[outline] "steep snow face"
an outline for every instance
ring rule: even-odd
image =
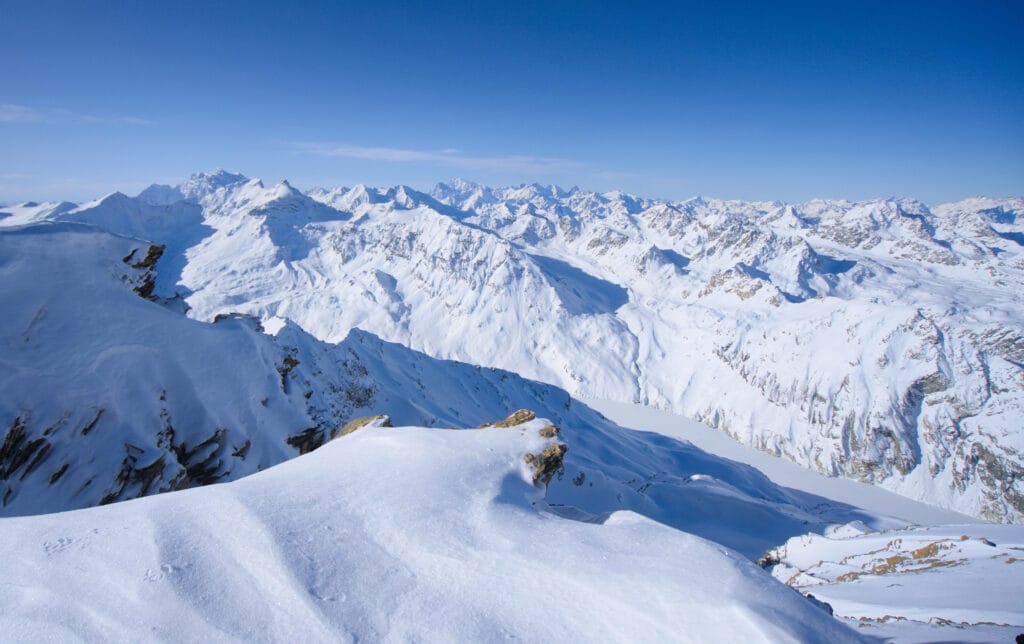
[[[201,219],[183,241],[159,226],[118,230],[169,245],[156,295],[182,295],[197,320],[240,311],[265,321],[289,319],[320,340],[336,343],[357,327],[437,357],[508,369],[564,387],[572,394],[665,407],[706,422],[751,445],[828,473],[875,483],[915,498],[997,521],[1024,518],[1024,438],[1018,428],[1024,409],[1024,317],[1016,294],[1024,283],[1024,200],[975,199],[931,209],[911,200],[815,201],[796,205],[696,199],[674,202],[533,185],[498,190],[464,182],[439,185],[429,196],[406,187],[317,190],[306,196],[285,183],[269,188],[241,177],[218,173],[193,177],[179,190],[181,203],[149,197],[148,207],[199,209]],[[62,216],[87,221],[100,202]]]
[[[286,435],[312,425],[299,395],[283,391],[275,370],[285,356],[252,320],[228,320],[215,325],[197,323],[138,296],[152,291],[154,255],[151,245],[79,225],[63,223],[0,232],[0,299],[5,305],[1,319],[0,422],[6,435],[0,450],[0,504],[3,514],[34,513],[80,507],[199,484],[256,471],[290,456]]]
[[[0,627],[8,638],[29,641],[59,637],[104,641],[145,637],[166,640],[440,641],[492,641],[513,637],[526,640],[669,641],[683,637],[697,641],[856,642],[857,634],[735,552],[624,510],[591,523],[547,512],[543,486],[535,484],[524,459],[550,441],[538,435],[548,422],[539,419],[512,427],[457,431],[410,427],[360,429],[313,452],[240,481],[65,514],[5,519],[0,544],[8,562],[0,571]]]

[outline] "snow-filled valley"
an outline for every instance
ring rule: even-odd
[[[1024,630],[1024,612],[1013,597],[1020,580],[1024,530],[985,523],[1024,520],[1024,311],[1016,296],[1024,280],[1024,201],[979,199],[931,208],[912,201],[776,203],[656,200],[536,186],[496,190],[458,181],[425,194],[404,187],[298,190],[220,171],[130,197],[117,193],[82,205],[33,203],[0,208],[0,517],[0,540],[11,564],[0,570],[0,632],[13,639],[249,639],[490,641],[500,638],[641,641],[854,641],[860,638],[998,640]],[[960,591],[972,594],[971,606],[950,600]],[[531,410],[489,427],[519,408]]]

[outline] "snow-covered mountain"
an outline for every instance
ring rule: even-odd
[[[13,639],[69,637],[94,641],[130,637],[280,639],[302,633],[314,640],[492,639],[503,633],[665,639],[683,630],[708,640],[857,641],[857,636],[818,607],[770,578],[752,562],[761,552],[806,531],[865,518],[879,529],[902,523],[774,484],[753,468],[711,456],[684,442],[620,428],[558,389],[506,372],[439,360],[354,329],[341,344],[324,344],[289,322],[267,335],[255,319],[234,315],[209,324],[184,317],[180,301],[153,298],[164,248],[76,222],[43,223],[0,230],[0,344],[0,415],[11,419],[0,446],[0,541],[12,564],[0,572],[0,630]],[[75,512],[13,517],[115,502],[129,501]],[[507,411],[527,404],[547,415],[519,411],[500,422]],[[630,616],[603,610],[611,603]]]
[[[733,551],[627,511],[617,511],[596,521],[579,521],[551,512],[528,459],[557,445],[547,420],[536,419],[501,427],[456,431],[416,427],[364,427],[315,451],[239,481],[69,513],[3,519],[0,541],[7,562],[0,570],[0,630],[12,641],[77,640],[386,642],[543,641],[860,642],[858,634]]]
[[[753,427],[782,446],[810,440],[824,413],[816,401],[806,423],[760,427],[770,405],[800,407],[777,393],[764,400],[741,388],[748,358],[734,362],[722,339],[736,336],[759,361],[820,380],[840,368],[822,359],[874,335],[854,333],[840,349],[827,344],[828,325],[798,307],[843,303],[878,334],[897,307],[880,295],[931,260],[872,260],[815,246],[808,266],[831,269],[836,280],[796,275],[780,301],[741,298],[703,274],[726,250],[698,254],[665,242],[630,257],[654,229],[643,214],[668,205],[629,197],[530,187],[499,192],[459,183],[426,195],[407,188],[310,191],[217,172],[131,197],[115,194],[87,204],[30,204],[0,209],[0,440],[0,544],[11,564],[0,571],[0,630],[15,639],[190,638],[432,640],[567,636],[617,640],[695,638],[704,641],[856,641],[857,635],[828,616],[832,612],[865,634],[898,640],[1006,638],[1024,624],[1013,598],[1021,537],[1018,526],[912,528],[863,496],[839,503],[808,479],[796,489],[782,488],[755,468],[701,451],[674,431],[625,430],[571,396],[570,391],[652,403],[656,387],[677,393],[680,406],[704,387],[724,422],[745,408]],[[999,351],[1012,351],[1016,310],[1007,295],[989,307],[947,311],[945,319],[977,334],[942,347],[975,342],[990,392],[979,404],[988,417],[962,423],[955,443],[983,440],[1003,457],[982,457],[964,480],[970,493],[1013,507],[997,486],[1015,484],[1014,425],[1020,363],[1006,358],[1005,375],[993,375]],[[553,237],[531,236],[520,215],[501,225],[496,210],[535,193],[560,204],[590,198],[610,208],[590,220],[578,203]],[[896,391],[930,355],[914,327],[878,346],[857,345],[903,366],[875,363],[874,378],[903,377],[877,391]],[[934,378],[921,385],[914,435],[921,455],[930,455],[929,408],[952,404],[970,373],[950,361],[944,399]],[[586,235],[615,217],[615,201],[637,228],[626,241],[591,247]],[[741,272],[762,290],[784,282],[774,257],[744,262]],[[984,292],[950,282],[946,267],[931,278],[949,293],[905,297],[960,298],[977,308]],[[817,343],[809,356],[779,354],[792,329],[805,329],[796,346]],[[513,365],[554,385],[449,357]],[[991,226],[1014,244],[1009,215],[990,215]],[[982,312],[1002,332],[1002,346],[979,331]],[[900,450],[835,454],[874,454],[877,476]],[[801,282],[834,295],[795,297]],[[921,478],[923,491],[944,492],[939,478]],[[703,321],[683,336],[681,325],[700,311]],[[890,590],[894,584],[914,587],[914,600]],[[808,601],[779,581],[830,602]],[[973,593],[972,605],[952,600],[962,589]],[[850,405],[856,386],[831,404]],[[994,257],[1018,262],[1009,245]],[[847,284],[867,264],[876,272]],[[986,583],[965,582],[978,570]]]
[[[0,446],[0,515],[26,515],[80,508],[241,478],[310,451],[349,431],[357,419],[385,413],[395,424],[435,427],[474,427],[527,407],[558,424],[560,436],[572,446],[549,490],[548,502],[574,518],[597,521],[615,511],[632,510],[661,522],[720,542],[752,559],[790,537],[833,524],[865,519],[878,529],[903,525],[880,516],[867,520],[862,510],[777,486],[754,468],[711,456],[684,442],[621,428],[553,386],[526,380],[510,372],[436,359],[355,329],[338,345],[320,342],[290,322],[269,335],[251,318],[230,315],[210,324],[186,318],[175,300],[158,303],[144,296],[152,291],[159,247],[80,224],[61,222],[0,230],[0,300],[6,304],[1,323],[0,417],[6,426]]]
[[[317,189],[304,194],[285,182],[269,187],[240,175],[219,172],[194,176],[179,187],[153,186],[134,198],[116,194],[73,209],[14,208],[0,226],[43,218],[79,222],[165,246],[150,294],[170,300],[203,322],[228,314],[253,315],[271,332],[282,326],[322,343],[342,342],[356,327],[431,356],[508,370],[562,387],[572,394],[648,404],[698,418],[744,442],[828,473],[869,481],[922,500],[994,520],[1012,521],[1024,518],[1024,435],[1024,314],[1017,295],[1024,283],[1024,200],[975,199],[931,208],[913,201],[754,203],[700,199],[678,202],[532,185],[497,190],[464,182],[438,185],[429,195],[406,187]]]

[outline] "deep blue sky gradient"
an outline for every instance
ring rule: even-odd
[[[222,167],[271,181],[288,177],[296,186],[406,183],[421,188],[454,176],[500,185],[537,181],[679,198],[697,195],[796,201],[818,196],[858,199],[893,195],[914,196],[932,204],[973,195],[1024,196],[1024,3],[993,0],[970,2],[741,2],[737,3],[463,2],[426,3],[104,2],[0,0],[0,203],[28,199],[86,199],[117,189],[134,193],[152,181],[175,183],[194,171]]]

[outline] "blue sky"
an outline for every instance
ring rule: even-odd
[[[0,202],[33,199],[88,199],[115,189],[133,193],[153,182],[177,182],[194,171],[223,167],[271,181],[286,177],[299,186],[403,183],[422,188],[455,176],[499,186],[537,181],[674,198],[695,196],[798,201],[817,196],[858,199],[903,194],[936,203],[973,195],[1024,196],[1024,3],[1004,1],[949,2],[607,3],[596,2],[292,3],[246,2],[68,2],[0,0]]]

